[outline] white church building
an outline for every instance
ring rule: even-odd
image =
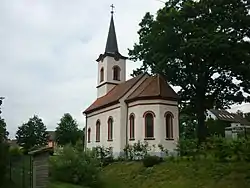
[[[86,147],[90,149],[97,146],[112,147],[114,156],[118,156],[123,154],[123,150],[127,144],[133,145],[134,143],[147,141],[150,146],[156,145],[155,152],[160,152],[158,145],[160,144],[170,152],[174,151],[178,142],[179,134],[179,120],[178,97],[176,93],[170,86],[163,77],[159,75],[151,76],[145,73],[126,81],[126,58],[118,52],[118,48],[112,11],[108,36],[106,45],[105,52],[99,56],[97,60],[98,64],[97,93],[97,98],[83,113],[86,117],[86,125],[85,129],[86,135]]]

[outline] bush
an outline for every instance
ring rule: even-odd
[[[113,162],[114,160],[113,154],[113,150],[112,147],[105,148],[100,146],[93,148],[93,152],[95,153],[96,158],[100,160],[101,164],[101,166],[106,166]]]
[[[142,160],[144,167],[153,167],[153,166],[158,164],[163,161],[163,159],[157,156],[147,156]]]
[[[148,155],[148,151],[152,150],[151,149],[148,144],[147,142],[141,143],[143,142],[137,141],[139,142],[132,144],[134,145],[126,145],[124,149],[124,153],[125,153],[127,159],[130,160],[142,160],[146,156]]]
[[[177,147],[177,150],[180,156],[191,157],[194,159],[198,158],[202,156],[206,158],[210,158],[221,162],[232,161],[250,161],[250,140],[244,138],[234,139],[226,139],[223,137],[218,136],[214,136],[207,139],[205,143],[204,143],[198,147],[197,144],[197,140],[195,139],[180,140]]]
[[[59,181],[63,182],[76,184],[86,186],[94,187],[98,187],[100,180],[99,174],[100,170],[100,162],[95,156],[94,152],[90,151],[80,151],[70,146],[65,146],[61,152],[59,152],[57,156],[55,156],[51,157],[50,164],[51,175],[53,179]]]
[[[1,171],[0,180],[0,187],[1,187],[3,182],[4,182],[6,174],[7,166],[9,164],[8,161],[8,152],[9,146],[5,143],[0,143],[0,173]]]
[[[177,151],[180,156],[192,156],[196,155],[198,151],[197,150],[197,146],[198,140],[196,139],[180,139],[177,145]]]
[[[9,148],[9,151],[10,157],[17,157],[23,155],[23,153],[21,149],[17,146],[13,146]]]

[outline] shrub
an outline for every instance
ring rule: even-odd
[[[148,151],[152,150],[151,149],[148,144],[147,142],[141,143],[143,142],[137,141],[139,142],[132,144],[134,145],[126,145],[124,149],[124,153],[125,153],[127,159],[130,160],[140,160],[144,158],[148,155]]]
[[[197,148],[197,139],[180,139],[177,145],[177,151],[180,156],[192,156],[196,155],[198,151]]]
[[[94,154],[95,152],[96,159],[97,157],[100,161],[101,166],[106,166],[113,162],[114,160],[113,153],[113,149],[112,147],[104,148],[103,146],[101,147],[102,146],[98,146],[94,148],[93,149]]]
[[[10,157],[17,157],[23,155],[23,153],[21,149],[17,146],[13,146],[9,148],[9,151]]]
[[[191,158],[196,159],[202,156],[216,160],[222,162],[230,161],[234,160],[239,161],[250,161],[250,142],[249,140],[244,138],[234,139],[226,139],[223,137],[218,136],[214,136],[209,138],[208,138],[205,143],[204,143],[198,147],[197,146],[197,140],[193,139],[184,140],[184,139],[180,140],[178,144],[177,150],[180,156],[193,157]]]
[[[144,167],[153,167],[153,166],[158,164],[163,161],[162,158],[161,158],[157,156],[151,156],[147,155],[149,156],[144,156],[146,157],[142,160]]]
[[[51,173],[52,178],[58,181],[69,183],[77,184],[85,186],[89,186],[94,187],[99,185],[100,181],[99,175],[100,169],[100,162],[95,156],[94,152],[90,151],[80,151],[70,146],[65,146],[61,152],[59,152],[57,156],[55,156],[51,157],[50,163]]]
[[[0,173],[1,171],[0,180],[0,188],[3,182],[4,182],[7,168],[8,160],[8,150],[9,146],[5,143],[1,143],[0,141]]]

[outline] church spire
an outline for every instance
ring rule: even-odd
[[[113,16],[114,10],[113,12],[114,6],[112,3],[111,8],[111,18],[109,30],[108,36],[106,44],[105,52],[108,53],[119,53],[118,51],[118,47],[116,35],[114,23]]]

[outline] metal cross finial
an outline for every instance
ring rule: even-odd
[[[111,14],[115,13],[114,12],[115,5],[114,7],[113,3],[110,7],[111,7]]]

